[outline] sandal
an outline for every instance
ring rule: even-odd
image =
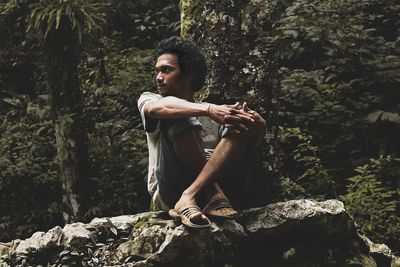
[[[219,217],[227,219],[237,219],[239,215],[239,214],[233,207],[230,203],[228,199],[218,199],[210,202],[204,207],[203,212],[205,215],[210,216]],[[228,210],[230,212],[222,212],[222,209]]]
[[[172,218],[176,219],[180,219],[182,223],[183,224],[189,227],[194,228],[207,228],[211,226],[211,223],[207,217],[203,214],[198,206],[191,206],[179,210],[173,209],[169,209],[169,214]],[[204,224],[201,224],[193,222],[193,220],[197,215],[201,215],[201,216],[203,220]]]

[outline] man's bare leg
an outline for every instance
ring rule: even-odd
[[[205,192],[209,201],[227,198],[216,181],[216,180],[236,162],[237,162],[248,148],[250,143],[248,136],[241,134],[232,134],[224,138],[220,141],[211,157],[208,161],[206,160],[200,136],[198,131],[194,130],[192,131],[188,131],[181,135],[179,139],[174,144],[175,151],[179,159],[184,163],[186,167],[199,173],[198,177],[195,180],[183,193],[181,197],[175,205],[175,209],[179,209],[190,206],[196,205],[196,197],[201,190]]]
[[[176,155],[187,168],[195,173],[199,173],[204,166],[206,164],[207,160],[205,156],[201,138],[198,130],[193,129],[185,132],[180,135],[178,139],[174,141],[173,145]],[[191,198],[193,199],[188,199],[178,205],[175,205],[175,210],[180,210],[189,207],[197,206],[197,202],[195,198]],[[203,214],[200,213],[192,217],[193,223],[201,224],[207,221]]]

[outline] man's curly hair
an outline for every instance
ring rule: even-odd
[[[187,74],[193,77],[191,83],[192,91],[195,92],[200,90],[204,84],[207,72],[207,68],[205,58],[203,54],[196,44],[189,40],[180,37],[174,36],[167,39],[162,40],[159,44],[157,48],[157,56],[168,53],[173,54],[177,56],[180,68],[182,74]]]

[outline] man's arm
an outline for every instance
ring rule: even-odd
[[[246,102],[244,102],[243,106],[239,106],[243,111],[247,113],[252,115],[253,121],[251,124],[247,123],[246,126],[247,129],[244,132],[244,133],[253,137],[252,139],[256,145],[259,145],[263,138],[264,138],[266,131],[266,122],[264,118],[259,114],[256,111],[249,109]],[[227,124],[226,127],[229,127],[234,128],[233,125]],[[231,120],[230,115],[227,115],[226,118],[227,119]]]
[[[160,119],[181,118],[201,116],[207,116],[208,110],[208,103],[194,103],[175,97],[171,96],[167,96],[158,100],[147,103],[144,107],[144,113],[148,116],[155,119]]]
[[[221,105],[217,105],[209,103],[194,103],[186,100],[171,96],[167,96],[159,100],[150,102],[143,107],[146,116],[156,119],[184,118],[188,117],[207,116],[218,123],[223,124],[232,124],[236,128],[244,130],[246,128],[245,124],[252,123],[254,120],[251,115],[243,111],[243,109],[239,109],[234,106]]]

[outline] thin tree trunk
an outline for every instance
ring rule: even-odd
[[[64,19],[61,20],[59,29],[50,31],[46,43],[46,49],[48,73],[55,127],[56,141],[58,155],[60,176],[64,193],[63,198],[63,202],[65,206],[64,215],[64,219],[66,223],[77,220],[82,218],[84,208],[81,206],[86,203],[85,198],[89,193],[88,160],[88,153],[87,148],[88,138],[86,130],[86,125],[83,116],[83,97],[81,92],[78,71],[79,54],[77,37],[68,20]]]
[[[76,194],[73,189],[76,182],[78,178],[76,177],[78,176],[76,164],[75,153],[71,153],[71,148],[68,140],[72,140],[69,136],[68,131],[65,126],[60,123],[55,123],[55,127],[56,143],[58,152],[59,162],[59,167],[60,175],[62,183],[62,187],[64,191],[63,198],[63,202],[68,208],[68,212],[64,212],[64,222],[69,223],[73,217],[77,217],[80,212],[80,206],[78,202],[78,198]]]

